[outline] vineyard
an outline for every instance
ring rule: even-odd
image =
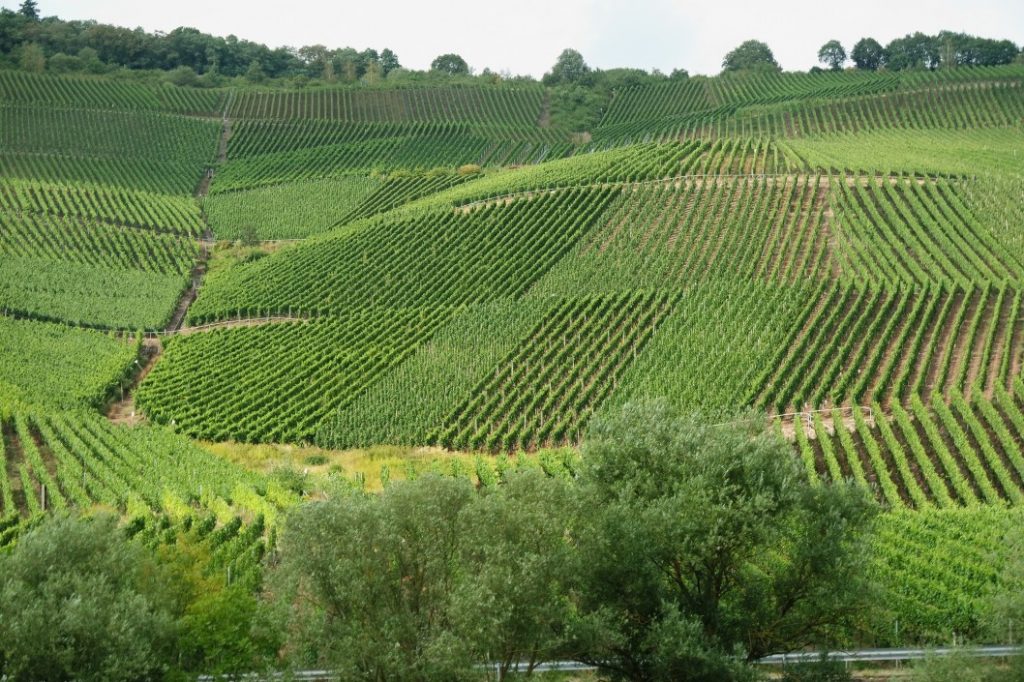
[[[95,508],[116,509],[129,518],[134,529],[152,542],[173,542],[180,532],[212,552],[211,571],[233,570],[235,581],[252,586],[258,585],[261,559],[269,543],[267,532],[281,509],[293,503],[293,494],[224,462],[166,430],[148,427],[132,430],[113,427],[104,420],[87,414],[5,409],[0,420],[5,468],[0,474],[0,548],[10,544],[48,512],[75,509],[85,511]]]
[[[147,543],[189,537],[209,550],[215,565],[255,584],[283,512],[300,499],[295,490],[211,454],[191,439],[266,447],[430,447],[472,453],[480,486],[513,461],[571,477],[575,450],[594,419],[649,397],[720,422],[753,412],[790,441],[794,458],[815,486],[850,479],[869,489],[886,511],[876,522],[870,572],[889,595],[885,608],[901,630],[872,636],[894,646],[979,631],[978,601],[996,578],[1005,536],[1019,520],[1024,480],[1024,65],[918,71],[726,74],[620,87],[608,94],[590,130],[566,127],[552,88],[536,83],[185,88],[157,81],[81,75],[53,76],[0,69],[0,439],[0,548],[11,545],[49,510],[115,509]]]

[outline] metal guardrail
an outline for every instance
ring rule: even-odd
[[[884,663],[920,660],[935,656],[940,657],[958,653],[981,658],[999,658],[1021,655],[1024,651],[1024,647],[1003,645],[973,647],[905,648],[888,648],[825,652],[811,651],[770,655],[756,661],[761,665],[787,665],[820,661],[824,656],[827,660],[847,663]],[[250,673],[239,677],[204,675],[197,679],[204,682],[213,682],[217,680],[260,680],[281,679],[305,681],[333,681],[338,679],[331,670],[306,670],[287,673]],[[554,672],[577,672],[597,670],[599,666],[573,661],[552,661],[536,664],[533,668],[533,673]],[[512,667],[513,671],[526,670],[529,665],[524,662]],[[491,669],[496,667],[490,664],[482,664],[480,669]]]
[[[1019,646],[983,646],[981,647],[943,647],[928,649],[921,648],[867,649],[847,651],[823,652],[797,652],[785,654],[776,654],[760,659],[757,663],[767,665],[786,665],[791,663],[812,662],[820,660],[823,656],[829,660],[848,663],[867,662],[895,662],[919,660],[935,656],[941,657],[957,653],[978,657],[996,658],[1020,655],[1024,650]]]

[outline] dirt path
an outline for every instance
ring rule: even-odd
[[[985,346],[992,324],[999,326],[1001,309],[995,309],[999,297],[990,293],[984,304],[981,321],[974,338],[969,346],[965,346],[964,351],[968,355],[960,361],[968,364],[963,387],[964,392],[969,395],[969,390],[979,378],[983,370],[987,372],[987,368],[982,367]],[[998,365],[989,357],[989,364],[998,370]],[[997,353],[998,346],[993,343],[992,354]],[[1000,306],[1005,305],[1005,301],[1000,301]],[[954,385],[953,390],[958,389]]]
[[[138,370],[132,378],[131,385],[123,394],[120,400],[111,404],[107,411],[107,417],[112,423],[133,425],[143,421],[144,417],[136,411],[134,400],[134,393],[135,389],[152,369],[163,350],[159,339],[145,338],[143,344],[139,359]]]
[[[550,128],[551,124],[550,99],[550,93],[546,91],[541,105],[541,109],[538,118],[537,125],[542,128]]]
[[[123,392],[120,400],[112,404],[107,411],[107,417],[112,423],[135,424],[144,420],[144,416],[135,409],[134,394],[136,388],[154,366],[162,351],[162,345],[158,338],[148,338],[143,341],[143,345],[137,362],[139,369],[134,375],[130,384]],[[176,308],[164,330],[166,332],[177,332],[182,329],[189,308],[196,299],[206,273],[210,251],[214,243],[212,231],[208,225],[198,242],[199,253],[191,274],[191,283],[180,299]],[[223,163],[227,157],[227,146],[232,133],[231,122],[225,111],[222,121],[222,131],[218,142],[217,163]],[[208,167],[199,183],[195,192],[196,199],[200,200],[206,196],[215,173],[214,167]],[[204,212],[203,221],[207,220]]]
[[[3,440],[5,459],[5,474],[9,482],[15,510],[4,509],[5,515],[13,511],[22,516],[28,516],[29,510],[19,471],[19,465],[24,461],[19,441],[11,422],[0,422],[0,436]]]

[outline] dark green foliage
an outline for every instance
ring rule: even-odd
[[[834,71],[840,71],[847,58],[846,52],[839,41],[835,40],[830,40],[821,47],[818,52],[818,61],[825,64]]]
[[[581,53],[573,49],[565,49],[559,56],[551,71],[543,76],[544,85],[586,84],[590,80],[591,69],[585,62]]]
[[[885,47],[884,62],[886,67],[893,70],[918,69],[934,69],[938,67],[941,57],[939,41],[936,37],[917,32],[893,40]]]
[[[755,40],[748,40],[725,55],[722,64],[723,72],[744,71],[780,71],[781,67],[777,63],[771,50],[765,43]]]
[[[18,10],[20,14],[30,20],[35,21],[39,21],[38,5],[36,0],[23,0]]]
[[[127,542],[112,517],[78,520],[59,516],[24,535],[10,555],[0,555],[0,657],[4,662],[4,672],[13,680],[138,680],[159,678],[171,664],[175,627],[172,609],[160,569],[139,545]]]
[[[769,653],[794,650],[811,641],[825,645],[871,598],[863,567],[866,533],[876,510],[863,490],[850,486],[819,487],[800,482],[800,473],[786,443],[771,434],[759,434],[753,422],[709,426],[671,412],[664,403],[629,404],[619,413],[594,423],[584,449],[583,495],[589,512],[580,540],[583,603],[580,629],[589,658],[613,671],[624,668],[629,679],[661,679],[660,670],[682,671],[687,658],[703,651],[737,653],[751,661]],[[683,651],[664,646],[687,632],[690,645]]]
[[[431,63],[431,70],[437,72],[452,76],[459,75],[465,75],[469,73],[469,67],[465,60],[459,55],[452,53],[448,53],[436,57]]]
[[[883,47],[877,41],[872,38],[861,38],[854,46],[851,52],[850,56],[858,69],[873,71],[877,70],[882,63],[884,55]]]
[[[281,539],[281,564],[271,581],[284,613],[291,613],[287,629],[298,664],[328,665],[343,678],[412,680],[463,679],[471,676],[474,657],[469,641],[458,637],[452,628],[451,607],[453,589],[462,572],[458,556],[460,542],[459,517],[472,502],[473,489],[467,480],[426,476],[411,483],[389,485],[380,497],[357,494],[339,497],[330,502],[310,504],[295,510]]]

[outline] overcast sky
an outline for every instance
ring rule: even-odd
[[[1024,43],[1024,0],[863,0],[840,2],[797,0],[520,0],[493,2],[489,0],[347,0],[299,0],[267,2],[260,0],[37,0],[42,14],[165,31],[184,25],[217,35],[232,34],[276,47],[318,44],[394,50],[404,66],[423,70],[438,53],[460,53],[477,72],[488,66],[493,70],[538,76],[550,68],[563,47],[579,49],[589,65],[604,68],[623,66],[669,71],[680,66],[692,73],[717,74],[724,54],[748,38],[766,41],[785,70],[805,70],[816,64],[817,48],[829,39],[837,38],[849,49],[858,38],[871,35],[881,42],[918,30],[931,33],[946,29]],[[21,0],[0,0],[0,6],[15,9]]]

